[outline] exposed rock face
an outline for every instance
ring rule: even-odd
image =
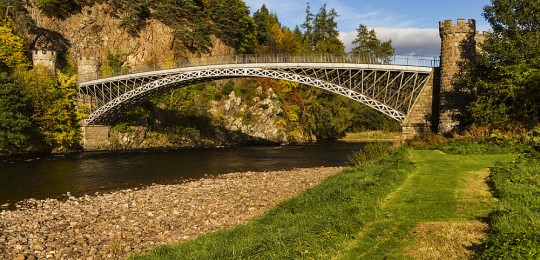
[[[220,101],[212,101],[212,108],[208,111],[217,121],[222,123],[225,128],[231,131],[239,131],[244,134],[257,138],[273,142],[282,143],[287,142],[287,134],[275,126],[278,119],[278,114],[282,112],[281,105],[277,97],[270,87],[265,94],[260,86],[256,91],[257,95],[249,105],[233,92],[230,93],[227,99]]]
[[[150,20],[137,37],[132,36],[124,29],[120,27],[121,21],[119,17],[114,17],[112,8],[105,3],[84,7],[83,11],[64,20],[49,18],[40,13],[37,9],[32,9],[31,14],[39,27],[44,28],[34,41],[37,48],[57,50],[57,40],[49,39],[53,36],[64,37],[68,45],[68,52],[73,58],[88,57],[106,60],[107,52],[120,53],[126,55],[126,63],[131,66],[159,64],[174,58],[173,45],[173,30],[157,20]],[[212,37],[213,47],[209,55],[216,56],[233,54],[233,49],[225,45],[216,37]]]

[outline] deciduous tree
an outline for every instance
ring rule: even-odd
[[[14,81],[11,77],[4,73],[0,73],[0,152],[17,152],[26,150],[29,143],[32,128],[32,124],[30,120],[31,111],[26,98]]]
[[[26,50],[26,46],[24,40],[20,37],[14,34],[11,28],[4,26],[0,26],[0,72],[2,71],[6,72],[11,71],[17,68],[24,68],[29,66],[29,62],[25,54]]]
[[[502,128],[510,124],[519,123],[529,125],[534,125],[540,123],[540,110],[538,110],[540,87],[540,29],[540,1],[536,0],[532,1],[492,0],[492,4],[485,7],[483,14],[494,30],[489,33],[485,42],[481,47],[483,51],[474,60],[463,63],[457,82],[462,86],[470,87],[476,99],[469,107],[474,124],[487,125]]]

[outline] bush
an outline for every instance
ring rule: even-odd
[[[375,143],[370,143],[364,146],[362,150],[355,153],[348,157],[348,164],[351,166],[357,166],[369,161],[378,159],[389,152],[391,150],[389,144],[385,143],[377,142],[373,142]]]
[[[112,127],[112,130],[119,133],[127,133],[132,131],[132,127],[127,123],[118,123]]]
[[[469,155],[492,154],[499,154],[518,153],[523,151],[523,147],[514,145],[499,145],[486,142],[459,141],[458,141],[432,146],[431,149],[440,150],[445,153],[449,154],[460,155]]]

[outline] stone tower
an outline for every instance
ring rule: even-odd
[[[440,87],[439,100],[439,119],[438,130],[440,133],[447,134],[455,130],[458,130],[460,121],[465,117],[464,113],[467,105],[470,100],[470,96],[466,89],[460,88],[454,84],[454,76],[459,70],[459,61],[470,59],[476,55],[476,43],[475,39],[476,29],[475,19],[469,19],[466,23],[465,19],[457,19],[457,23],[453,25],[452,20],[447,20],[439,23],[439,31],[441,39]]]
[[[32,58],[34,67],[35,66],[41,66],[46,68],[52,71],[54,71],[56,67],[56,59],[57,55],[55,51],[39,50],[34,50],[32,53]]]
[[[97,78],[98,75],[100,62],[97,58],[90,58],[82,57],[79,59],[78,66],[78,81],[81,82],[92,80]]]

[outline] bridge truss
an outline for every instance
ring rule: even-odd
[[[259,77],[291,81],[323,89],[357,101],[383,113],[398,121],[403,122],[413,106],[422,90],[431,79],[433,68],[427,67],[372,64],[330,63],[253,63],[251,64],[231,64],[187,67],[131,74],[101,79],[79,83],[79,99],[90,106],[90,114],[85,120],[85,124],[109,124],[113,121],[122,113],[152,96],[171,89],[203,82],[229,78],[250,77]]]

